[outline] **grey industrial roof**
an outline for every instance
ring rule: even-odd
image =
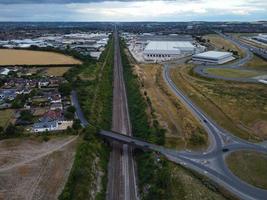
[[[211,59],[222,59],[227,57],[232,56],[232,53],[228,52],[212,51],[208,51],[206,52],[193,55],[193,59],[194,57],[198,58]]]
[[[185,41],[153,41],[149,42],[145,49],[148,50],[176,50],[180,48],[194,48],[194,47],[191,42]]]

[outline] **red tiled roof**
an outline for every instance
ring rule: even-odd
[[[62,117],[62,112],[60,111],[54,110],[50,110],[46,112],[43,117],[46,118],[48,118],[52,120],[58,119]]]

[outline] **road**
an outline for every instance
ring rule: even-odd
[[[84,115],[80,106],[78,99],[77,92],[74,90],[72,90],[71,95],[71,101],[73,106],[74,106],[76,110],[75,114],[77,119],[78,118],[79,119],[82,126],[82,127],[86,127],[89,123],[88,122],[84,116]]]
[[[211,144],[207,151],[201,153],[179,152],[176,156],[174,160],[179,158],[179,155],[183,156],[188,161],[182,161],[186,164],[192,169],[197,170],[200,174],[204,169],[204,174],[216,182],[222,185],[234,194],[242,199],[266,199],[267,195],[267,191],[249,185],[241,180],[231,173],[225,163],[225,156],[231,152],[239,150],[252,150],[257,151],[263,153],[267,153],[267,149],[262,145],[253,144],[236,137],[232,134],[221,127],[214,121],[210,118],[198,107],[180,90],[176,86],[173,82],[170,77],[170,69],[169,65],[165,64],[163,76],[165,81],[173,92],[194,115],[200,122],[206,130],[209,135],[209,137]],[[246,52],[246,56],[242,59],[236,62],[235,65],[228,65],[228,67],[239,67],[241,66],[251,59],[252,54],[249,49],[233,40],[233,42],[241,47]],[[224,153],[222,149],[227,149],[228,151]],[[169,160],[173,159],[170,155]],[[207,163],[209,164],[203,164],[203,162]]]
[[[241,139],[235,136],[221,127],[192,102],[183,92],[179,90],[170,78],[169,70],[170,68],[168,64],[165,64],[163,76],[167,84],[174,93],[193,114],[200,122],[209,134],[210,144],[209,148],[204,152],[195,152],[177,151],[148,143],[144,141],[130,137],[122,136],[116,133],[105,131],[101,131],[100,135],[108,138],[126,143],[142,149],[148,149],[159,152],[165,156],[168,159],[174,162],[182,165],[203,175],[208,177],[216,183],[222,186],[241,199],[249,199],[253,200],[258,199],[266,199],[267,195],[267,190],[260,189],[246,183],[234,175],[228,168],[225,162],[225,158],[229,153],[240,150],[251,150],[263,153],[267,153],[267,149],[265,145],[254,144]],[[246,55],[243,59],[236,61],[234,67],[240,67],[251,59],[252,54],[248,49],[244,47],[246,51]],[[222,150],[226,148],[226,152]]]
[[[252,83],[257,83],[261,82],[262,84],[262,78],[255,77],[243,78],[238,78],[226,77],[207,73],[205,70],[207,68],[229,69],[236,69],[250,71],[257,71],[255,70],[249,69],[243,66],[247,63],[247,62],[253,58],[253,53],[257,54],[266,59],[267,59],[267,52],[260,49],[247,44],[241,42],[237,39],[233,37],[223,34],[220,32],[215,32],[225,39],[230,41],[240,48],[245,54],[244,58],[239,59],[236,61],[229,64],[221,65],[200,65],[194,68],[194,72],[195,72],[200,75],[208,78],[219,79],[231,81],[245,82]],[[262,71],[262,73],[266,75],[266,78],[263,78],[263,80],[267,79],[267,75],[266,71]]]
[[[113,149],[111,154],[108,178],[108,188],[107,199],[138,199],[133,158],[132,157],[130,145],[136,147],[144,149],[148,149],[159,152],[168,159],[185,167],[195,171],[209,178],[218,184],[222,186],[241,199],[257,200],[266,199],[267,195],[267,190],[260,189],[246,183],[238,178],[230,171],[225,163],[225,156],[232,152],[239,150],[251,150],[263,153],[267,153],[267,146],[251,143],[238,138],[218,125],[188,98],[183,92],[179,90],[170,78],[169,69],[169,65],[165,64],[163,76],[167,84],[177,97],[181,100],[200,122],[209,134],[210,145],[206,152],[195,152],[177,151],[143,141],[132,137],[125,88],[122,73],[122,67],[119,48],[117,32],[115,30],[115,43],[114,74],[113,119],[113,132],[109,131],[101,131],[100,135],[107,137],[113,140],[112,145]],[[73,103],[76,108],[77,115],[83,124],[83,117],[82,112],[76,104],[74,99]],[[124,133],[122,135],[115,132]],[[227,148],[227,152],[222,150]]]
[[[138,194],[137,190],[135,165],[132,153],[132,148],[125,144],[119,143],[115,141],[111,143],[112,149],[110,156],[108,171],[108,178],[107,195],[106,199],[111,200],[134,200],[138,199]],[[114,60],[113,93],[113,103],[112,126],[112,130],[127,135],[132,135],[131,126],[128,109],[127,99],[125,85],[123,75],[123,69],[120,52],[119,39],[118,34],[116,29],[114,32]]]

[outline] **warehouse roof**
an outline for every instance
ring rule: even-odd
[[[228,52],[212,51],[208,51],[206,52],[197,54],[192,57],[199,57],[207,59],[222,59],[227,57],[232,56],[232,53]]]
[[[185,41],[150,41],[146,47],[145,50],[176,50],[182,48],[194,48],[194,47],[191,42]]]

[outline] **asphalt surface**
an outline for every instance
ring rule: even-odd
[[[166,82],[175,94],[187,107],[199,120],[208,133],[211,139],[211,147],[205,152],[200,153],[182,152],[177,153],[180,155],[189,160],[184,161],[191,167],[201,173],[202,172],[198,170],[204,170],[204,174],[219,184],[223,185],[223,186],[234,194],[242,199],[266,199],[267,195],[267,190],[263,190],[249,185],[238,178],[230,172],[226,164],[224,159],[226,154],[239,150],[250,150],[257,151],[263,153],[267,153],[267,149],[260,145],[250,143],[234,136],[228,132],[218,125],[211,119],[199,108],[185,95],[178,89],[171,79],[169,73],[169,66],[165,64],[164,73],[164,78]],[[227,152],[223,152],[223,149],[227,149]]]
[[[231,64],[219,65],[200,65],[194,68],[194,72],[195,72],[200,75],[209,78],[218,79],[230,81],[246,82],[251,83],[263,83],[256,77],[240,78],[236,78],[220,76],[212,74],[206,72],[205,69],[209,68],[226,69],[236,69],[250,71],[255,71],[257,70],[252,70],[245,67],[244,66],[247,62],[253,58],[253,53],[260,56],[265,59],[267,59],[267,51],[247,44],[242,42],[235,38],[231,36],[220,33],[222,32],[217,32],[217,34],[218,34],[225,39],[230,41],[240,48],[245,54],[246,55],[242,58],[230,63]],[[261,72],[266,75],[266,71],[264,72],[265,71]]]
[[[137,185],[136,183],[135,164],[132,153],[132,147],[130,147],[126,144],[122,144],[115,141],[111,142],[112,150],[110,156],[108,171],[108,177],[107,194],[106,199],[111,200],[134,200],[138,199]],[[114,36],[114,59],[113,92],[113,102],[112,125],[112,131],[119,132],[126,135],[132,135],[131,129],[131,125],[129,116],[127,100],[126,92],[123,75],[123,68],[121,58],[118,33],[115,29]]]
[[[78,119],[79,119],[82,126],[82,127],[86,127],[89,123],[88,122],[84,116],[78,100],[77,92],[74,89],[71,93],[71,100],[72,104],[76,109],[76,110],[75,114]]]
[[[168,159],[174,162],[182,165],[203,175],[208,177],[216,183],[222,186],[240,199],[259,200],[267,199],[267,190],[261,189],[248,184],[237,177],[229,170],[225,162],[225,156],[232,152],[240,150],[251,150],[263,153],[267,153],[266,145],[254,144],[241,139],[226,131],[210,118],[186,96],[183,92],[178,89],[171,79],[169,73],[170,68],[168,64],[165,64],[163,76],[165,81],[173,92],[194,115],[200,122],[206,130],[209,135],[210,145],[208,149],[204,152],[198,152],[178,151],[151,144],[136,138],[121,135],[115,132],[105,131],[101,131],[100,135],[107,138],[129,144],[138,148],[147,149],[158,152],[165,156]],[[232,65],[224,66],[230,68],[239,68],[252,58],[252,54],[248,48],[241,46],[246,51],[246,56],[242,59],[237,61]]]
[[[115,36],[114,79],[113,122],[113,127],[112,131],[101,131],[99,134],[104,137],[112,140],[113,148],[110,160],[108,183],[108,192],[107,199],[138,199],[135,175],[134,164],[131,153],[131,147],[146,149],[158,152],[165,156],[169,160],[184,166],[201,174],[208,177],[216,183],[222,186],[241,199],[256,200],[262,200],[267,199],[267,190],[260,189],[246,183],[238,178],[230,171],[225,163],[225,156],[232,152],[240,150],[251,150],[263,153],[267,153],[267,143],[255,144],[248,142],[236,137],[232,134],[228,132],[218,125],[189,99],[183,92],[178,89],[171,79],[169,73],[170,66],[165,64],[163,76],[167,84],[177,97],[181,100],[200,122],[209,134],[210,144],[209,148],[204,152],[199,152],[177,151],[143,141],[132,137],[124,83],[122,75],[122,67],[118,43],[118,37],[116,32]],[[73,104],[76,108],[77,116],[85,127],[88,123],[84,118],[78,102],[76,93],[72,91],[72,98]],[[244,59],[240,64],[245,61]]]

